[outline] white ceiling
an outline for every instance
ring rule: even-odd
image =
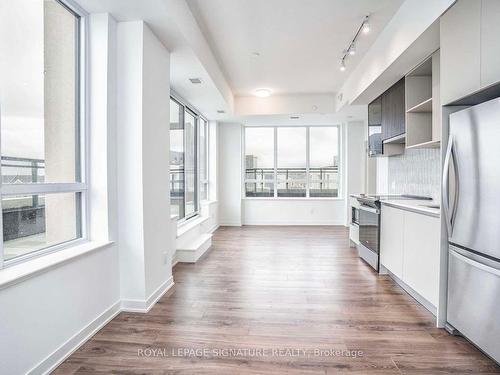
[[[223,0],[186,0],[218,61],[234,94],[238,96],[252,95],[258,87],[267,87],[273,90],[273,94],[333,93],[337,91],[402,3],[401,0]],[[370,15],[371,33],[360,36],[356,55],[348,58],[346,72],[340,72],[339,63],[343,49],[347,47],[364,17]],[[252,52],[259,52],[260,56],[254,56]]]

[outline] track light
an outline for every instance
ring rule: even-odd
[[[347,57],[352,56],[356,54],[356,45],[357,39],[362,30],[365,34],[370,31],[369,18],[369,16],[365,16],[361,24],[358,28],[356,33],[350,43],[347,49],[343,50],[343,54],[341,58],[340,71],[345,71],[346,70],[345,61]]]
[[[350,46],[349,51],[349,55],[355,55],[356,51],[356,48],[354,43]]]
[[[366,34],[370,32],[370,26],[367,20],[363,25],[363,29],[362,27],[363,33],[365,33]]]

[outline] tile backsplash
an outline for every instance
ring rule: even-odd
[[[403,155],[389,157],[387,168],[387,185],[389,194],[408,194],[426,196],[430,196],[436,200],[440,199],[441,174],[440,169],[440,149],[407,149]]]

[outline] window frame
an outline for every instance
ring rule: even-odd
[[[201,180],[201,165],[202,159],[201,148],[200,135],[201,137],[200,125],[198,128],[198,160],[199,182],[199,197],[200,205],[202,201],[208,201],[209,199],[209,153],[208,149],[209,145],[209,123],[207,119],[201,115],[199,117],[199,125],[202,121],[205,125],[204,128],[205,132],[204,136],[205,146],[204,153],[205,175],[205,179]],[[206,199],[201,199],[201,193],[203,184],[206,192]]]
[[[242,192],[242,199],[255,200],[344,200],[344,170],[343,165],[344,161],[343,150],[344,144],[343,127],[340,123],[335,125],[253,125],[251,126],[247,125],[243,126],[242,139],[242,176],[241,180]],[[299,128],[306,128],[306,197],[281,197],[277,195],[278,185],[277,167],[278,153],[278,128],[288,128],[290,127]],[[339,186],[337,197],[310,197],[310,189],[312,182],[310,175],[310,129],[319,127],[337,128],[338,140],[338,158],[339,162],[338,169],[339,178],[338,182]],[[245,140],[247,128],[269,128],[274,129],[274,176],[273,180],[266,180],[266,182],[274,184],[274,195],[271,197],[256,197],[246,196],[246,183],[257,183],[261,180],[249,179],[246,178],[246,167],[245,163],[246,155],[246,144]]]
[[[206,128],[206,162],[207,180],[206,179],[207,196],[208,200],[208,178],[209,174],[208,167],[209,163],[208,138],[208,120],[195,108],[171,89],[170,98],[180,106],[180,111],[182,114],[183,127],[184,131],[183,135],[184,143],[184,155],[186,151],[185,120],[185,113],[186,111],[195,118],[195,151],[196,155],[195,166],[195,208],[194,212],[187,216],[186,213],[186,185],[184,180],[184,217],[177,220],[178,226],[181,226],[194,218],[199,217],[201,210],[201,202],[200,197],[202,180],[201,182],[200,179],[200,122],[205,121],[207,125]],[[184,158],[184,170],[186,166],[186,162]],[[184,172],[184,179],[186,179],[186,175]]]
[[[75,167],[75,179],[80,181],[65,183],[34,183],[4,184],[2,180],[3,171],[0,167],[0,225],[1,240],[0,245],[0,270],[23,262],[88,242],[90,237],[89,229],[90,225],[90,203],[88,181],[90,163],[88,157],[90,153],[88,141],[89,137],[89,113],[88,102],[89,87],[88,42],[89,14],[73,0],[54,0],[74,16],[76,20],[75,33],[76,44],[75,69],[76,78],[75,133],[79,136],[75,143],[76,153],[78,157]],[[1,204],[3,198],[21,195],[38,195],[59,194],[61,193],[72,193],[76,195],[80,192],[80,218],[76,218],[80,231],[80,237],[26,253],[5,261],[3,234],[3,208]],[[2,126],[0,119],[0,131]]]

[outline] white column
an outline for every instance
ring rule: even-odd
[[[169,131],[170,61],[169,52],[154,35],[145,23],[141,21],[119,23],[117,35],[118,42],[117,57],[118,62],[117,80],[118,197],[121,292],[125,308],[140,310],[171,283],[170,242],[169,151]]]

